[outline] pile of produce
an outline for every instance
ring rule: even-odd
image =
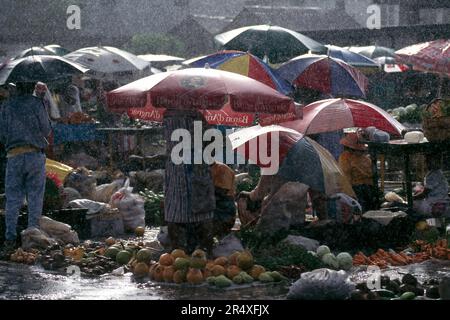
[[[252,255],[249,251],[235,252],[227,257],[220,257],[214,260],[208,260],[204,251],[200,250],[194,251],[190,257],[182,250],[178,249],[160,256],[158,262],[151,261],[151,251],[145,248],[138,251],[136,255],[132,258],[129,265],[136,279],[148,277],[153,281],[160,282],[180,284],[185,283],[192,285],[198,285],[207,283],[218,288],[225,288],[234,284],[238,285],[251,283],[255,281],[259,281],[262,283],[286,281],[286,278],[279,273],[266,271],[264,267],[254,264],[254,260]]]
[[[39,254],[38,250],[33,250],[29,252],[27,252],[20,248],[18,248],[14,253],[10,255],[10,260],[13,262],[27,264],[29,265],[34,264]]]
[[[424,106],[420,106],[420,107],[416,104],[412,104],[405,107],[399,107],[394,109],[388,110],[386,111],[389,113],[397,120],[400,122],[405,123],[421,123],[424,111]]]
[[[342,252],[335,256],[330,250],[328,246],[322,245],[317,248],[316,252],[312,251],[309,251],[310,254],[319,258],[326,266],[328,268],[336,270],[349,270],[352,268],[353,264],[352,256],[346,252]]]
[[[288,244],[284,242],[280,242],[279,244],[260,249],[255,252],[255,261],[266,268],[280,270],[286,277],[293,278],[298,278],[300,273],[317,269],[325,266],[319,257],[310,253],[301,247]],[[296,269],[300,272],[295,272]]]
[[[49,248],[42,252],[37,262],[41,264],[45,270],[59,271],[65,273],[68,267],[74,265],[79,267],[82,275],[87,276],[97,276],[109,273],[118,268],[119,264],[111,258],[104,256],[105,250],[104,245],[105,244],[87,241],[81,246],[75,247],[68,245],[64,248],[57,246]]]
[[[364,255],[361,251],[354,255],[353,260],[353,265],[375,265],[381,268],[385,268],[389,266],[402,266],[415,263],[419,263],[432,258],[443,259],[450,259],[450,251],[447,247],[447,240],[439,240],[434,244],[430,244],[423,241],[415,241],[412,246],[415,251],[414,253],[396,252],[393,250],[386,251],[382,249],[378,249],[377,252],[369,256]]]
[[[381,276],[378,283],[379,289],[370,290],[368,287],[366,282],[358,283],[355,290],[351,294],[351,300],[402,300],[425,299],[439,299],[440,297],[439,281],[435,279],[426,280],[422,285],[418,281],[412,274],[405,274],[400,281],[400,279],[391,279],[387,276]]]
[[[413,243],[412,246],[415,251],[421,253],[426,254],[430,257],[438,259],[446,260],[450,260],[450,249],[449,249],[447,240],[443,239],[437,241],[433,244],[418,240]]]

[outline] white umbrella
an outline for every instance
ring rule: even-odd
[[[116,76],[134,77],[138,76],[142,77],[152,75],[150,63],[138,57],[133,54],[117,48],[105,46],[101,46],[99,47],[92,47],[80,49],[66,55],[65,58],[76,62],[90,69],[88,74],[94,77],[101,78]]]

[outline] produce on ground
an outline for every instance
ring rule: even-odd
[[[377,252],[369,256],[364,255],[361,251],[354,255],[353,260],[353,265],[376,265],[381,268],[385,268],[389,266],[402,266],[414,263],[419,263],[432,258],[443,259],[450,259],[450,251],[447,247],[447,241],[443,239],[433,244],[429,244],[424,241],[417,241],[412,244],[416,251],[415,253],[407,254],[403,252],[396,252],[392,250],[386,251],[382,249],[378,249]]]

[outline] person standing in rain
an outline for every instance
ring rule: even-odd
[[[17,96],[8,101],[3,107],[0,118],[0,143],[5,146],[7,154],[7,163],[5,187],[6,197],[6,236],[5,247],[6,251],[13,249],[16,243],[16,231],[19,212],[26,197],[28,205],[28,227],[39,227],[39,222],[42,212],[46,178],[45,171],[45,158],[44,150],[48,145],[47,138],[51,132],[51,127],[48,115],[41,99],[33,96],[35,83],[17,83]]]
[[[213,182],[209,165],[205,163],[196,164],[191,160],[195,153],[193,139],[195,122],[202,122],[204,128],[206,122],[201,114],[196,111],[167,110],[164,115],[164,133],[167,143],[167,155],[165,175],[165,195],[164,214],[168,227],[168,233],[172,249],[183,249],[190,253],[196,248],[200,248],[211,254],[213,243],[213,220],[216,207]],[[172,133],[178,129],[186,130],[190,133],[191,159],[190,163],[175,164],[171,156],[172,150],[179,142],[172,141]]]

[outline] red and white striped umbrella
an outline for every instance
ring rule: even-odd
[[[372,104],[363,101],[348,99],[326,99],[307,105],[303,110],[303,119],[282,123],[281,125],[295,130],[306,135],[336,131],[341,129],[358,127],[359,128],[374,127],[387,132],[395,136],[400,137],[402,131],[405,127],[384,110]]]
[[[421,71],[437,73],[450,75],[450,39],[442,39],[433,41],[417,44],[403,48],[395,52],[400,63],[408,64],[412,65],[414,69]]]

